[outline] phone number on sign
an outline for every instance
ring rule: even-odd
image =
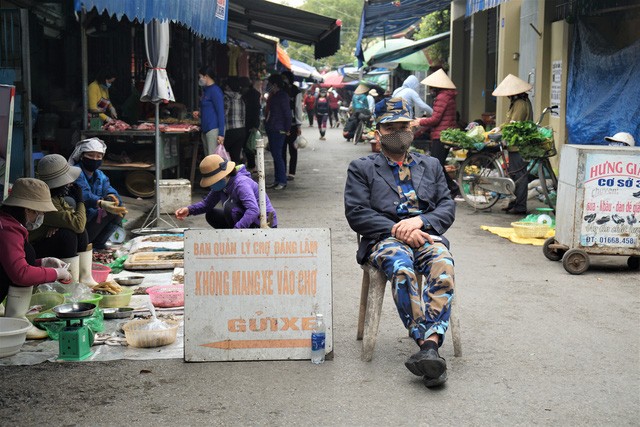
[[[632,246],[636,244],[636,237],[604,236],[585,236],[583,237],[585,245],[594,244],[615,244],[630,245]]]

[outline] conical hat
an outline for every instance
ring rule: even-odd
[[[427,86],[446,89],[456,89],[456,87],[449,77],[447,75],[443,69],[440,69],[434,73],[433,73],[421,81],[421,83]]]
[[[363,94],[367,93],[370,89],[367,85],[361,83],[361,84],[358,85],[354,92],[356,94]]]
[[[517,77],[509,73],[503,80],[495,89],[492,94],[494,96],[511,96],[519,94],[524,93],[532,89],[532,85]]]

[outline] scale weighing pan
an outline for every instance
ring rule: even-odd
[[[91,316],[96,308],[96,304],[78,302],[80,303],[69,303],[56,306],[52,308],[52,310],[58,318],[79,318]]]

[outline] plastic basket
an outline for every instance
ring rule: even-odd
[[[162,320],[171,326],[170,328],[157,330],[150,330],[146,329],[147,325],[152,320],[148,319],[137,319],[128,322],[122,327],[128,344],[133,347],[142,348],[149,348],[163,346],[171,344],[176,341],[177,333],[179,322],[171,320]]]
[[[529,222],[512,222],[511,225],[514,229],[516,236],[523,238],[544,238],[550,230],[550,226],[546,224],[533,223]]]
[[[146,291],[149,296],[152,303],[155,307],[179,307],[184,305],[184,289],[183,285],[168,285],[166,286],[154,286],[147,289]]]
[[[97,263],[92,263],[92,276],[95,281],[101,283],[107,280],[108,276],[111,272],[111,268],[105,265]]]

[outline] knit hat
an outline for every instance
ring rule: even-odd
[[[220,155],[213,154],[205,157],[198,166],[202,176],[200,183],[200,187],[209,187],[225,177],[235,169],[235,162],[224,160]]]
[[[448,89],[456,89],[456,87],[448,76],[443,69],[439,69],[421,81],[422,84],[430,87]]]
[[[15,181],[8,197],[4,200],[3,205],[27,208],[39,212],[53,212],[57,210],[51,201],[51,197],[49,188],[46,183],[38,179],[32,178],[20,178]]]
[[[492,93],[493,96],[511,96],[516,95],[527,92],[533,88],[532,85],[517,77],[509,73],[503,80],[496,88]]]
[[[399,122],[408,122],[412,121],[406,102],[402,97],[395,97],[388,100],[379,102],[375,105],[374,116],[375,116],[376,124]]]
[[[369,87],[367,85],[360,83],[356,88],[354,92],[356,94],[364,94],[368,92],[369,91]]]
[[[76,181],[81,172],[81,168],[69,166],[66,159],[62,156],[58,154],[45,155],[38,163],[37,168],[37,174],[38,178],[45,182],[51,189],[61,187]]]

